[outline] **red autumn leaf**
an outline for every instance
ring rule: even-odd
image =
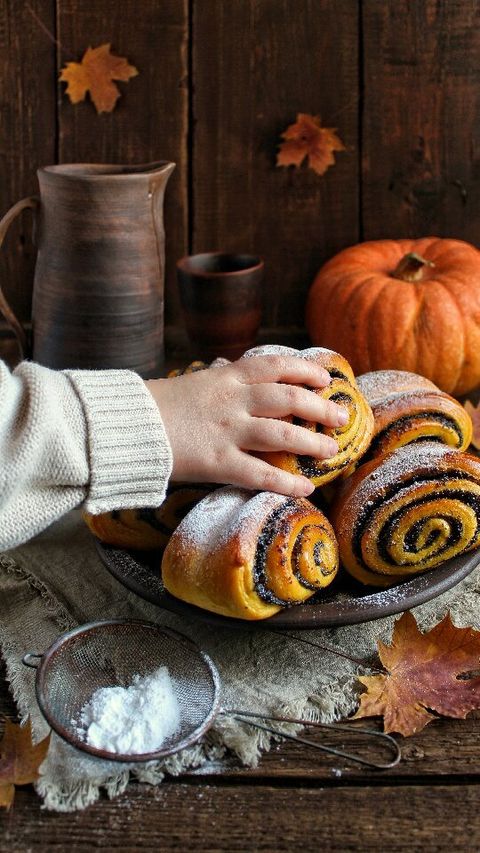
[[[307,114],[299,113],[296,122],[288,127],[281,135],[285,142],[280,144],[277,156],[277,166],[294,166],[299,167],[305,158],[308,157],[308,164],[318,175],[323,175],[329,167],[335,164],[333,152],[345,150],[345,147],[337,135],[335,129],[322,127],[320,117]]]
[[[470,400],[467,400],[464,405],[466,411],[472,419],[473,427],[473,433],[471,443],[475,449],[480,450],[480,402],[475,407]]]
[[[124,58],[113,55],[110,51],[110,44],[106,43],[96,48],[88,48],[80,63],[69,61],[60,73],[60,80],[68,83],[66,93],[74,104],[84,100],[88,91],[98,113],[112,111],[121,93],[117,86],[111,81],[115,80],[126,81],[138,74],[138,70]]]
[[[480,632],[470,628],[458,628],[453,625],[449,614],[429,632],[423,633],[419,630],[413,614],[406,612],[395,624],[391,645],[387,646],[378,640],[379,657],[386,670],[386,674],[360,677],[360,681],[368,690],[361,695],[360,707],[355,718],[383,715],[385,732],[398,732],[406,736],[416,733],[435,718],[434,713],[456,718],[465,718],[470,711],[480,707],[480,677],[458,678],[463,674],[476,672],[480,667]]]
[[[0,806],[9,809],[13,802],[15,793],[15,785],[22,785],[29,784],[37,779],[40,766],[47,755],[50,739],[50,735],[36,744],[32,744],[31,727],[30,721],[21,726],[6,720],[3,738],[0,742]]]

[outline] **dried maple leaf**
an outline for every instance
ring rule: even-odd
[[[380,660],[387,671],[385,675],[366,676],[358,678],[368,691],[361,696],[360,707],[355,718],[383,715],[385,732],[398,732],[406,736],[418,732],[435,717],[432,711],[449,717],[464,718],[472,710],[480,707],[480,677],[465,678],[459,679],[460,675],[480,669],[480,632],[470,628],[458,628],[453,625],[449,614],[429,632],[421,633],[412,614],[407,612],[395,624],[391,645],[387,646],[378,640],[378,648]]]
[[[23,727],[6,720],[3,738],[0,742],[0,806],[9,809],[13,802],[15,791],[15,785],[24,785],[34,782],[38,777],[38,771],[47,754],[50,740],[50,735],[35,745],[32,743],[31,726],[29,719]]]
[[[98,113],[112,111],[121,93],[112,80],[127,81],[138,74],[138,70],[124,58],[113,55],[110,51],[110,44],[106,43],[96,48],[88,48],[80,63],[69,61],[60,73],[60,80],[68,83],[66,93],[74,104],[84,100],[88,91]]]
[[[308,164],[318,175],[323,175],[329,167],[335,164],[333,152],[345,150],[345,147],[337,135],[335,129],[322,127],[320,117],[307,114],[299,113],[296,122],[288,127],[281,135],[286,141],[280,144],[277,156],[277,166],[287,166],[292,165],[299,167],[308,155]]]
[[[475,407],[470,400],[467,400],[464,405],[465,410],[472,419],[473,427],[473,433],[471,443],[473,447],[480,450],[480,402]]]

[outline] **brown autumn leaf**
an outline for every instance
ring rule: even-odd
[[[423,633],[419,630],[414,616],[407,612],[395,624],[391,645],[387,646],[378,640],[379,657],[386,670],[385,674],[359,677],[360,682],[368,689],[361,696],[360,707],[354,718],[382,715],[384,719],[384,732],[398,732],[406,736],[416,733],[434,719],[436,714],[457,718],[465,718],[470,711],[480,707],[480,677],[459,678],[462,674],[472,673],[480,668],[480,632],[470,628],[459,628],[453,625],[449,614],[429,632]]]
[[[74,104],[84,100],[88,91],[98,113],[112,111],[121,92],[112,80],[127,81],[138,74],[138,70],[128,63],[127,59],[113,55],[110,51],[110,44],[107,43],[95,48],[88,48],[80,63],[69,61],[60,73],[60,81],[67,82],[66,93]]]
[[[15,785],[23,785],[33,783],[38,777],[38,771],[47,754],[50,741],[50,735],[36,744],[32,744],[31,726],[30,719],[26,724],[21,726],[6,720],[4,734],[0,744],[0,806],[9,809],[13,803],[15,791]]]
[[[476,450],[480,450],[480,402],[475,407],[470,400],[467,400],[464,405],[465,410],[472,420],[473,426],[473,433],[471,443]]]
[[[329,167],[335,164],[333,152],[345,150],[345,146],[336,134],[337,129],[322,127],[320,117],[307,114],[298,113],[296,122],[288,127],[281,135],[285,142],[280,143],[276,166],[294,166],[299,167],[305,158],[308,157],[308,164],[318,175],[323,175]]]

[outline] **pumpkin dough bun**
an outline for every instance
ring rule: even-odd
[[[450,559],[478,547],[480,543],[480,459],[473,456],[434,442],[422,442],[417,445],[404,447],[361,465],[343,485],[336,498],[330,516],[338,540],[341,563],[352,576],[365,584],[388,587],[422,571],[433,568]]]
[[[343,357],[332,350],[316,347],[300,350],[284,346],[262,345],[247,351],[242,358],[250,358],[262,355],[297,355],[314,361],[328,371],[332,379],[328,386],[314,391],[325,400],[330,400],[342,406],[348,412],[349,420],[344,427],[328,428],[318,423],[308,422],[292,417],[285,417],[285,421],[303,426],[309,430],[323,433],[334,438],[338,442],[339,450],[335,456],[327,459],[319,459],[308,456],[299,456],[289,452],[264,452],[256,454],[269,463],[291,473],[304,475],[316,486],[322,486],[338,477],[359,458],[364,454],[370,443],[374,427],[374,420],[370,406],[357,386],[351,367]]]
[[[324,515],[304,498],[288,498],[272,492],[254,493],[243,489],[226,487],[216,490],[200,501],[181,522],[164,552],[162,563],[162,578],[166,589],[177,598],[220,615],[248,620],[266,619],[287,606],[302,603],[332,582],[338,570],[338,549],[332,527]]]
[[[94,515],[84,512],[83,517],[91,532],[103,543],[119,548],[139,550],[150,550],[163,549],[169,541],[171,535],[179,523],[195,504],[215,487],[208,484],[191,484],[171,483],[168,489],[166,498],[161,507],[118,510]]]
[[[435,440],[459,450],[467,449],[472,439],[472,420],[462,405],[427,379],[414,373],[394,370],[382,370],[364,374],[356,378],[357,384],[372,408],[375,423],[372,441],[364,460],[372,458],[394,450],[407,444],[424,440]]]

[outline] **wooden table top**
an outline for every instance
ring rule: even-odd
[[[106,796],[85,811],[69,814],[45,812],[32,787],[18,788],[11,813],[0,813],[0,851],[11,853],[33,850],[48,851],[134,850],[177,851],[226,851],[346,851],[350,850],[399,851],[478,850],[480,846],[479,784],[480,780],[480,712],[465,721],[437,720],[417,736],[402,740],[403,760],[391,771],[369,771],[291,743],[279,746],[263,756],[258,769],[248,770],[235,765],[219,774],[191,772],[155,787],[133,783],[117,800],[109,801]],[[0,718],[16,718],[3,669],[0,673]],[[357,750],[362,745],[357,735],[320,734],[327,744]],[[370,747],[364,754],[371,757]]]

